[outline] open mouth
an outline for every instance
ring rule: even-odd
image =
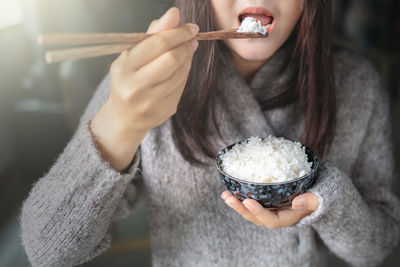
[[[257,7],[253,8],[247,8],[243,10],[239,13],[238,20],[239,26],[240,26],[243,20],[247,17],[252,17],[257,20],[261,22],[262,26],[267,26],[267,31],[269,34],[272,30],[274,26],[274,17],[272,13],[267,10],[263,8]]]

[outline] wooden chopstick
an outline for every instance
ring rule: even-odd
[[[152,34],[140,33],[84,33],[80,34],[48,34],[40,35],[37,42],[41,45],[73,45],[94,44],[117,43],[137,43],[142,41],[152,36]],[[257,33],[238,33],[236,29],[226,30],[206,32],[201,32],[197,34],[196,39],[199,40],[211,40],[234,39],[263,38],[268,37],[268,34],[265,35]]]
[[[76,48],[57,50],[49,51],[45,53],[45,61],[49,64],[60,62],[68,60],[88,58],[116,54],[120,53],[125,50],[129,50],[135,46],[135,44],[112,44],[108,45],[103,45],[82,47]]]
[[[122,51],[131,49],[138,43],[152,36],[151,34],[141,33],[106,33],[104,34],[92,33],[86,34],[55,34],[41,35],[38,39],[39,45],[91,45],[96,44],[98,45],[58,50],[48,51],[45,55],[46,62],[50,64],[68,60],[95,57],[121,53]],[[201,40],[211,40],[234,39],[267,38],[268,34],[265,35],[257,33],[239,33],[234,29],[232,30],[228,30],[208,32],[203,32],[198,34],[194,39]]]

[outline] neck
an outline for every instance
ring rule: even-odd
[[[234,65],[237,70],[246,82],[247,83],[249,83],[253,77],[256,72],[263,66],[266,61],[267,60],[253,61],[247,60],[242,57],[235,52],[231,50],[232,60]]]

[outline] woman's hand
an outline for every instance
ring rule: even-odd
[[[119,171],[125,169],[132,160],[137,148],[148,131],[161,124],[176,113],[177,107],[184,89],[191,67],[193,55],[198,46],[198,41],[193,39],[199,30],[199,26],[192,24],[188,24],[178,27],[180,19],[179,10],[171,7],[159,20],[153,21],[147,32],[155,34],[143,41],[129,51],[124,51],[113,63],[110,70],[111,89],[109,97],[90,123],[91,130],[102,153],[104,159],[110,163],[113,168]]]
[[[263,207],[256,201],[252,199],[247,199],[242,202],[236,198],[228,191],[224,191],[221,196],[225,203],[232,208],[246,220],[258,226],[264,226],[272,229],[292,226],[306,216],[310,214],[318,208],[319,204],[318,198],[313,194],[308,192],[300,195],[295,198],[292,203],[292,207],[287,209],[281,209],[276,211],[272,211]]]
[[[124,128],[135,131],[147,131],[161,124],[176,113],[177,107],[184,89],[191,67],[193,55],[198,46],[198,41],[193,39],[200,29],[196,24],[187,24],[177,28],[179,21],[179,14],[178,9],[174,8],[161,18],[150,25],[148,32],[155,35],[140,43],[130,51],[125,51],[113,63],[110,70],[111,76],[111,91],[109,100],[112,111],[115,115],[115,119],[120,121]],[[169,21],[169,25],[165,26],[165,20]]]

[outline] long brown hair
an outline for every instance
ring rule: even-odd
[[[284,86],[289,89],[272,100],[264,101],[261,96],[258,100],[262,109],[265,110],[287,104],[297,100],[301,103],[305,123],[303,136],[300,141],[311,148],[322,156],[328,151],[333,138],[335,127],[335,97],[333,83],[331,47],[331,2],[327,0],[305,0],[302,14],[292,36],[295,40],[295,46],[288,66],[294,69],[294,75],[277,86]],[[197,152],[207,157],[214,158],[216,154],[216,150],[209,138],[212,128],[219,134],[218,126],[215,119],[215,105],[216,101],[215,82],[215,73],[219,66],[217,54],[219,47],[216,40],[201,43],[194,57],[192,67],[187,84],[178,107],[178,111],[172,118],[173,136],[174,142],[185,159],[192,164],[204,164],[193,152]],[[201,32],[214,30],[211,5],[209,0],[200,1],[194,0],[175,0],[176,6],[180,9],[183,23],[189,22],[199,24]]]

